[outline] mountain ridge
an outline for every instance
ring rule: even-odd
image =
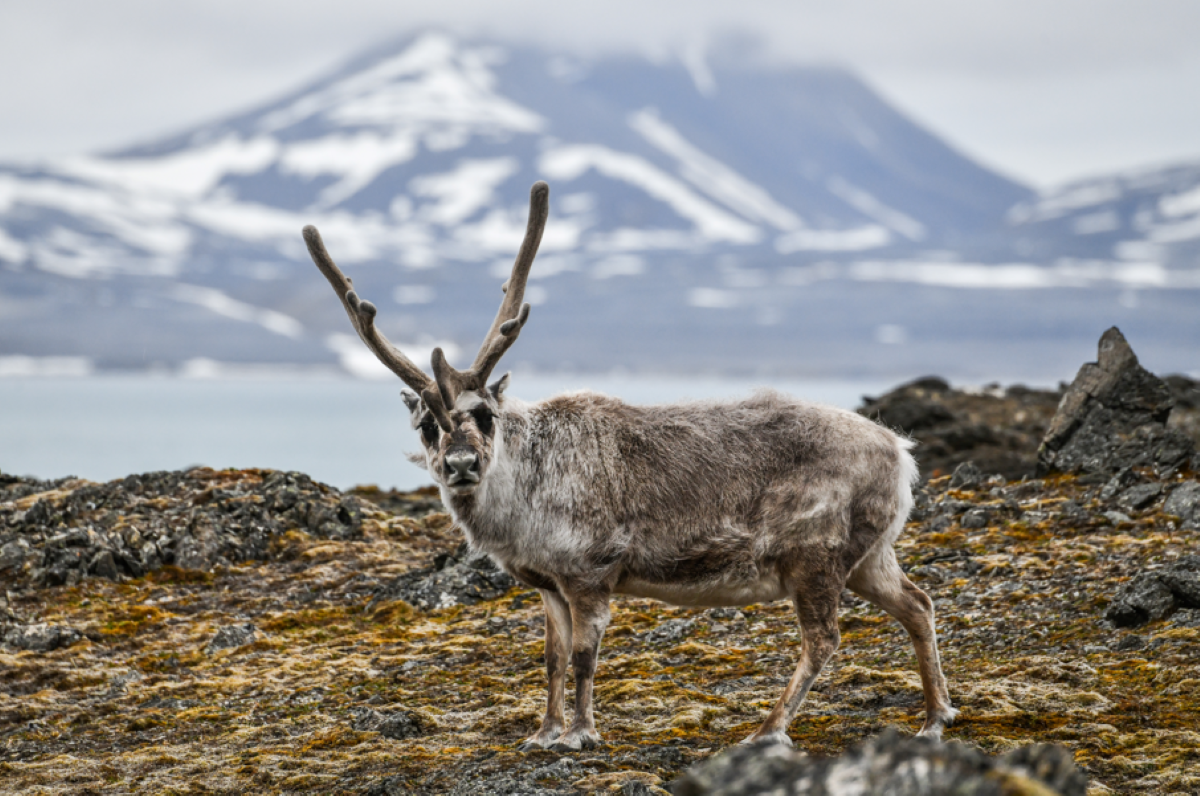
[[[1089,209],[1029,189],[979,166],[896,111],[850,73],[830,68],[768,70],[722,63],[652,62],[630,56],[584,59],[550,51],[426,33],[373,51],[276,101],[112,154],[0,168],[0,354],[89,356],[100,368],[179,367],[192,359],[333,364],[366,375],[340,311],[307,262],[298,230],[313,222],[366,296],[382,303],[381,325],[401,343],[424,351],[439,343],[468,351],[494,311],[495,290],[521,238],[528,185],[543,178],[553,185],[550,219],[529,296],[556,336],[522,344],[519,362],[542,370],[563,367],[730,370],[787,368],[816,373],[879,371],[905,359],[896,344],[912,349],[915,367],[939,350],[936,337],[966,336],[983,352],[1012,314],[1012,288],[1040,292],[1032,301],[1057,309],[1080,299],[1051,292],[1099,288],[1107,298],[1197,286],[1189,195],[1200,173],[1107,194],[1113,208]],[[1168,298],[1143,325],[1166,343],[1189,323]],[[559,332],[580,318],[604,321],[608,337],[639,344],[633,364],[587,330]],[[944,290],[987,289],[996,302],[961,295],[940,329],[921,330],[926,316],[947,304]],[[798,360],[789,339],[821,339],[835,333],[837,355]],[[1087,339],[1107,317],[1071,324],[1070,341]],[[831,314],[837,305],[858,317],[849,327]],[[68,318],[75,331],[54,330],[45,317]],[[1158,241],[1168,220],[1183,232]],[[1016,349],[994,354],[1018,361]],[[681,356],[681,340],[696,348]]]

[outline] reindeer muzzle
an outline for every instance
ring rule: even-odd
[[[459,486],[479,483],[480,477],[480,464],[478,455],[472,450],[466,449],[461,449],[448,452],[444,460],[444,468],[447,486]]]

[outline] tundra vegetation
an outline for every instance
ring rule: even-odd
[[[407,495],[366,488],[343,494],[294,473],[197,470],[136,476],[106,484],[0,476],[0,563],[6,591],[0,614],[0,771],[6,791],[20,793],[561,793],[658,792],[690,767],[735,744],[761,723],[793,669],[800,640],[790,605],[779,601],[735,609],[683,609],[640,598],[616,597],[595,693],[605,719],[605,746],[581,752],[517,751],[514,745],[539,727],[545,697],[540,597],[459,550],[462,539],[430,491]],[[1188,603],[1186,587],[1199,576],[1189,555],[1200,549],[1200,493],[1194,456],[1160,472],[1151,464],[1033,477],[1038,452],[1011,446],[1027,474],[1008,478],[967,466],[929,474],[897,549],[900,563],[937,604],[945,670],[960,717],[944,736],[996,756],[1035,742],[1061,744],[1088,777],[1088,793],[1195,793],[1200,786],[1200,610]],[[847,592],[838,611],[843,643],[789,730],[797,747],[815,756],[837,755],[891,727],[912,735],[924,720],[915,656],[901,626]],[[1034,422],[1045,430],[1061,394],[1015,389],[966,392],[927,380],[901,388],[862,409],[906,404],[942,418],[940,444],[956,456],[969,452],[961,428],[985,424],[994,440]],[[1197,415],[1193,382],[1169,379],[1176,407],[1165,427],[1192,435]]]

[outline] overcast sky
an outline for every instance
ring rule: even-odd
[[[835,63],[853,68],[895,105],[986,165],[1038,187],[1110,171],[1183,160],[1200,161],[1200,2],[1189,0],[730,0],[572,2],[461,0],[371,0],[296,3],[278,0],[2,0],[0,15],[0,159],[80,153],[131,144],[253,106],[319,75],[368,47],[431,25],[462,33],[495,35],[592,52],[620,49],[668,53],[703,46],[734,28],[761,38],[764,58],[791,63]]]

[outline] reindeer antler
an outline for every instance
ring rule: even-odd
[[[482,388],[498,361],[514,342],[529,316],[530,304],[522,304],[526,282],[538,249],[548,215],[548,184],[540,181],[532,186],[527,230],[509,279],[502,288],[506,296],[471,368],[466,371],[459,371],[450,366],[440,348],[435,348],[431,359],[435,376],[432,380],[375,327],[376,308],[371,302],[361,300],[353,288],[352,280],[345,276],[329,255],[315,226],[304,226],[303,235],[312,259],[339,297],[357,333],[369,350],[421,397],[439,425],[446,431],[450,430],[448,410],[463,391]]]
[[[329,282],[340,299],[359,337],[381,362],[391,370],[419,395],[435,385],[430,378],[383,335],[373,323],[378,309],[370,302],[361,300],[354,290],[352,280],[345,276],[330,257],[315,226],[309,225],[303,228],[303,236],[313,261]]]
[[[531,188],[530,209],[525,236],[508,280],[501,289],[505,294],[493,323],[483,342],[472,366],[466,371],[459,371],[450,366],[440,348],[433,349],[432,367],[440,396],[445,406],[450,407],[462,392],[482,388],[499,360],[515,341],[529,316],[530,305],[522,302],[528,277],[539,246],[548,216],[548,185],[540,180]]]

